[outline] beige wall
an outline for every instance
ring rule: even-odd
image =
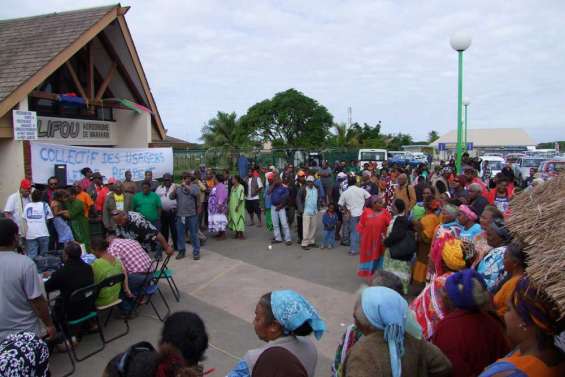
[[[114,116],[116,123],[117,142],[116,147],[131,148],[147,148],[149,143],[151,142],[151,117],[149,113],[138,114],[135,112],[128,110],[114,109]]]
[[[3,176],[0,180],[0,206],[3,211],[8,196],[18,190],[20,181],[24,178],[24,169],[23,148],[22,141],[15,141],[12,139],[4,139],[0,138],[0,171]]]

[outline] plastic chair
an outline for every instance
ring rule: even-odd
[[[167,267],[172,256],[168,255],[163,262],[160,269],[155,272],[155,278],[158,280],[162,279],[166,279],[167,283],[168,283],[173,295],[177,302],[180,302],[180,292],[173,278],[174,271]]]
[[[162,323],[168,317],[171,311],[168,303],[158,286],[159,279],[155,275],[157,272],[159,261],[157,260],[153,260],[148,268],[145,279],[140,289],[141,293],[137,297],[130,313],[132,313],[142,305],[150,304],[158,318]],[[152,300],[155,293],[158,293],[165,306],[167,311],[164,315],[160,314]],[[147,298],[146,302],[142,301]]]
[[[96,319],[98,330],[102,343],[101,347],[96,349],[90,353],[80,358],[78,357],[73,343],[70,334],[66,334],[69,343],[71,348],[71,351],[76,361],[83,361],[103,350],[106,342],[104,336],[98,313],[95,309],[95,300],[98,294],[98,285],[94,284],[74,291],[69,298],[69,305],[81,305],[92,307],[93,309],[80,318],[72,320],[67,320],[66,323],[67,327],[75,327],[84,323],[92,319]]]
[[[102,281],[98,284],[98,294],[100,294],[101,290],[106,288],[110,288],[115,286],[119,284],[123,284],[125,277],[126,276],[122,273],[116,275],[108,277]],[[102,306],[96,306],[96,309],[100,316],[103,311],[108,311],[107,317],[104,322],[104,327],[106,327],[112,314],[114,308],[119,305],[122,301],[119,297],[115,300],[109,304]],[[105,340],[106,345],[107,344],[128,334],[130,329],[128,321],[126,317],[124,317],[124,323],[126,328],[125,332],[121,333],[114,337]]]

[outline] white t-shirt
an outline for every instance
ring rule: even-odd
[[[174,209],[176,209],[177,205],[177,201],[170,199],[170,195],[172,192],[176,192],[176,188],[177,188],[176,184],[172,183],[168,190],[164,185],[160,185],[155,192],[161,199],[162,209],[168,211]]]
[[[10,214],[13,221],[17,224],[19,228],[19,232],[20,236],[25,236],[25,228],[22,222],[22,216],[23,210],[26,205],[32,201],[29,196],[26,198],[21,197],[20,193],[17,192],[12,194],[8,197],[4,211]]]
[[[43,202],[34,202],[26,205],[23,212],[23,217],[27,224],[27,231],[25,237],[27,239],[35,239],[41,237],[49,237],[49,232],[47,226],[47,220],[53,218],[51,210],[47,204]]]
[[[361,216],[366,201],[371,195],[365,190],[359,187],[355,186],[349,186],[340,196],[338,203],[338,205],[346,207],[350,212],[352,217],[357,217]]]
[[[261,178],[257,177],[248,177],[247,180],[247,192],[246,199],[249,200],[257,200],[260,198],[259,195],[251,196],[252,184],[252,180],[257,180],[257,189],[263,188],[263,184]]]

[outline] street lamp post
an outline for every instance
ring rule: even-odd
[[[456,164],[457,174],[461,174],[461,163],[463,150],[462,114],[462,103],[463,57],[463,53],[471,44],[471,37],[463,33],[455,33],[450,39],[451,47],[458,52],[458,93],[457,138],[457,147]]]
[[[465,150],[468,151],[468,107],[470,104],[470,100],[468,97],[464,97],[463,100],[463,105],[465,109],[464,116],[465,120],[464,121],[464,140]]]

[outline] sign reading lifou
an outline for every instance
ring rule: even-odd
[[[62,144],[102,145],[116,145],[114,128],[116,122],[106,121],[100,121],[77,119],[38,116],[38,139],[45,141],[55,141]]]

